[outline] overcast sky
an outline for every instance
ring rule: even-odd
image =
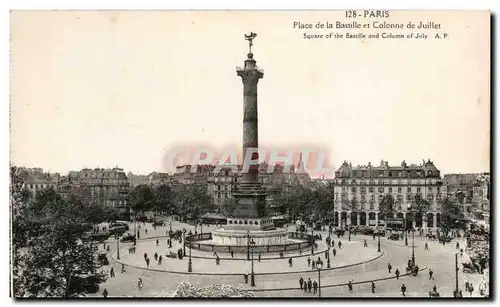
[[[302,144],[327,149],[330,167],[338,167],[344,159],[356,164],[379,164],[381,159],[388,160],[390,165],[399,165],[404,159],[409,164],[431,159],[443,173],[490,171],[489,30],[489,12],[392,12],[388,22],[433,21],[440,23],[449,36],[446,40],[403,40],[374,39],[356,40],[303,40],[304,30],[293,29],[293,22],[347,21],[341,12],[71,12],[14,12],[11,19],[12,67],[11,103],[11,160],[16,165],[42,168],[63,173],[85,167],[121,167],[136,174],[165,170],[165,151],[179,144],[194,146],[201,144],[221,148],[228,146],[242,147],[242,83],[234,68],[243,65],[249,47],[242,34],[252,31],[258,33],[253,50],[258,65],[264,69],[264,77],[259,83],[259,139],[261,144],[286,148],[296,148]]]

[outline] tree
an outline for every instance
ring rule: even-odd
[[[17,272],[17,277],[15,283],[15,295],[19,297],[70,297],[74,295],[85,293],[89,290],[82,287],[78,281],[84,278],[93,286],[92,292],[98,290],[98,285],[105,280],[105,273],[101,270],[102,266],[97,260],[96,247],[82,242],[82,238],[85,231],[84,225],[91,221],[95,221],[94,211],[90,210],[87,204],[74,197],[65,200],[51,188],[40,192],[36,199],[28,206],[21,206],[20,215],[13,218],[13,229],[17,243],[14,247],[16,251],[14,262]]]
[[[425,217],[422,216],[427,213],[429,209],[430,206],[428,201],[423,198],[422,198],[421,194],[416,194],[411,204],[411,206],[410,210],[413,218],[419,216],[421,220]]]
[[[177,214],[185,219],[194,221],[198,221],[205,208],[210,204],[212,200],[210,196],[208,195],[206,185],[193,184],[189,184],[178,187],[175,196],[175,210]]]
[[[161,212],[165,214],[167,213],[171,214],[173,210],[172,203],[173,197],[173,193],[171,187],[170,187],[165,184],[161,184],[154,189],[155,204],[154,210],[157,212]]]
[[[394,215],[394,206],[395,202],[394,197],[390,194],[386,194],[382,199],[379,205],[379,219],[385,219],[385,217]]]
[[[235,207],[235,202],[233,198],[228,198],[230,199],[225,199],[223,203],[222,202],[221,210],[225,217],[232,217]]]
[[[130,193],[130,200],[132,209],[135,213],[139,213],[144,214],[144,212],[151,210],[155,204],[155,196],[151,188],[147,185],[143,184],[144,185],[139,185],[135,187]]]
[[[456,229],[456,228],[460,227],[460,220],[463,219],[463,213],[458,203],[449,198],[446,198],[441,201],[441,215],[440,224],[442,228],[446,234],[452,229]]]

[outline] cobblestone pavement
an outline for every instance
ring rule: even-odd
[[[407,288],[406,297],[428,297],[428,293],[435,284],[442,297],[451,297],[455,286],[455,241],[444,246],[440,245],[436,242],[429,241],[429,251],[424,250],[425,238],[415,236],[415,254],[416,262],[422,270],[417,277],[402,276],[398,281],[393,274],[396,267],[404,275],[406,264],[412,253],[411,239],[408,240],[409,246],[405,246],[403,241],[392,241],[382,238],[381,245],[384,252],[378,259],[363,264],[332,270],[321,270],[321,297],[401,297],[400,287],[404,283]],[[116,273],[116,278],[110,278],[100,286],[101,292],[105,287],[111,296],[140,297],[151,297],[170,296],[181,281],[188,281],[197,287],[201,287],[216,283],[235,285],[252,291],[256,296],[267,297],[316,297],[319,293],[306,293],[299,289],[299,277],[318,281],[318,272],[314,271],[284,274],[255,275],[256,286],[252,287],[244,283],[243,275],[201,275],[177,274],[127,267],[126,273],[120,274],[120,264],[111,259],[111,254],[116,253],[116,241],[110,240],[111,251],[107,254]],[[347,237],[341,238],[343,245],[343,251],[337,250],[338,254],[332,265],[338,265],[342,260],[346,263],[355,263],[357,259],[369,258],[376,255],[376,242],[370,237],[358,235],[352,237],[349,243]],[[242,272],[249,271],[250,261],[234,260],[225,260],[217,267],[214,260],[193,258],[193,271],[197,272],[200,266],[206,271],[230,272],[238,269]],[[144,235],[144,226],[141,227],[141,240],[139,240],[135,258],[143,260],[137,264],[145,266],[142,256],[146,250],[151,260],[152,266],[157,266],[152,256],[156,247],[155,240],[142,240],[164,235],[169,226],[168,221],[166,227],[157,227],[156,231],[146,223],[148,234]],[[287,259],[264,260],[259,263],[255,260],[254,265],[255,272],[300,271],[307,268],[306,258],[294,258],[294,268],[288,268]],[[475,291],[472,296],[479,297],[478,286],[481,276],[476,274],[465,274],[459,271],[459,288],[463,290],[465,296],[470,296],[464,292],[465,278],[474,283]],[[173,259],[163,260],[170,261],[181,271],[187,272],[187,256],[183,260]],[[185,228],[194,232],[195,227],[174,221],[171,226],[173,230]],[[124,246],[121,250],[121,259],[126,260],[129,255]],[[137,278],[143,279],[144,286],[142,290],[137,289]],[[353,284],[353,293],[349,293],[346,284],[351,280]],[[371,293],[371,280],[375,280],[376,294]],[[429,279],[429,269],[434,270],[434,280]],[[394,268],[390,275],[387,268],[389,261]],[[203,232],[211,231],[215,227],[203,227]],[[362,241],[367,239],[368,247],[363,247]],[[467,258],[459,255],[459,264]],[[324,240],[328,233],[321,232]],[[101,294],[97,293],[90,296],[98,296]],[[162,245],[166,247],[164,238]]]

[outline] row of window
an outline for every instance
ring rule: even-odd
[[[412,176],[423,177],[425,172],[420,170],[418,171],[375,171],[370,172],[363,170],[361,171],[354,171],[352,172],[355,177],[401,177]],[[343,171],[341,172],[336,172],[335,175],[337,177],[346,177],[350,173]],[[427,176],[439,176],[439,171],[434,172],[430,170],[427,171]]]
[[[388,193],[393,193],[393,191],[396,191],[396,188],[390,187],[378,187],[377,189],[378,193],[383,193],[387,190]],[[356,193],[359,191],[362,193],[366,193],[367,189],[366,187],[361,187],[359,188],[355,187],[351,187],[351,192]],[[406,189],[405,189],[407,193],[412,193],[413,189],[414,188],[416,188],[417,193],[421,192],[421,187],[406,187]],[[428,192],[432,192],[434,191],[434,187],[430,186],[426,188]],[[404,189],[404,187],[397,187],[397,191],[398,193],[402,193]],[[376,189],[373,187],[368,187],[368,192],[373,193]],[[347,192],[347,187],[343,186],[345,187],[342,187],[342,192]],[[437,194],[441,191],[440,187],[436,187]]]
[[[55,188],[56,185],[54,184],[29,184],[29,188],[32,189],[43,189],[51,187]]]
[[[433,198],[439,199],[441,198],[441,194],[436,194],[434,198],[434,194],[428,194],[427,196],[427,200],[432,201],[435,199]],[[404,201],[405,199],[404,195],[397,195],[396,198],[397,201]],[[343,201],[348,200],[348,195],[345,193],[341,193],[341,198]],[[406,201],[410,201],[414,199],[413,195],[411,194],[407,194],[406,197]],[[381,201],[385,195],[386,194],[379,194],[378,197],[379,201]],[[366,199],[366,195],[362,194],[361,193],[360,197],[362,201]],[[375,195],[371,194],[371,200],[375,201]],[[335,199],[338,199],[338,193],[335,193]],[[420,195],[421,198],[422,196],[418,191],[416,195]],[[355,194],[354,199],[357,199],[357,196]]]
[[[342,179],[342,180],[338,179],[335,181],[336,185],[387,185],[391,184],[408,185],[408,184],[415,185],[419,184],[424,185],[434,185],[440,182],[436,179],[390,179],[372,180],[374,179],[368,180],[356,180],[354,179],[350,180]]]

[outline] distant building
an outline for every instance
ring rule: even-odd
[[[132,188],[139,185],[148,184],[149,182],[150,176],[148,175],[136,175],[131,172],[130,171],[127,175],[128,180]]]
[[[350,225],[376,225],[387,219],[379,211],[379,205],[385,194],[391,194],[395,200],[395,217],[402,219],[407,218],[408,226],[430,228],[439,226],[441,213],[440,200],[443,196],[443,182],[440,176],[440,172],[430,160],[419,165],[413,164],[409,165],[404,161],[398,166],[389,166],[388,162],[382,160],[379,166],[373,166],[369,163],[363,166],[353,166],[345,161],[335,173],[334,185],[334,225],[339,226]],[[417,194],[429,202],[429,210],[422,216],[412,217],[408,209]]]
[[[164,184],[168,186],[172,186],[172,179],[173,181],[171,174],[167,173],[164,173],[152,172],[149,176],[148,184],[152,186],[156,186]]]
[[[59,173],[46,173],[40,168],[33,168],[31,169],[21,168],[20,172],[24,180],[24,188],[31,193],[32,200],[36,198],[42,190],[51,188],[52,189],[57,190],[60,178]]]

